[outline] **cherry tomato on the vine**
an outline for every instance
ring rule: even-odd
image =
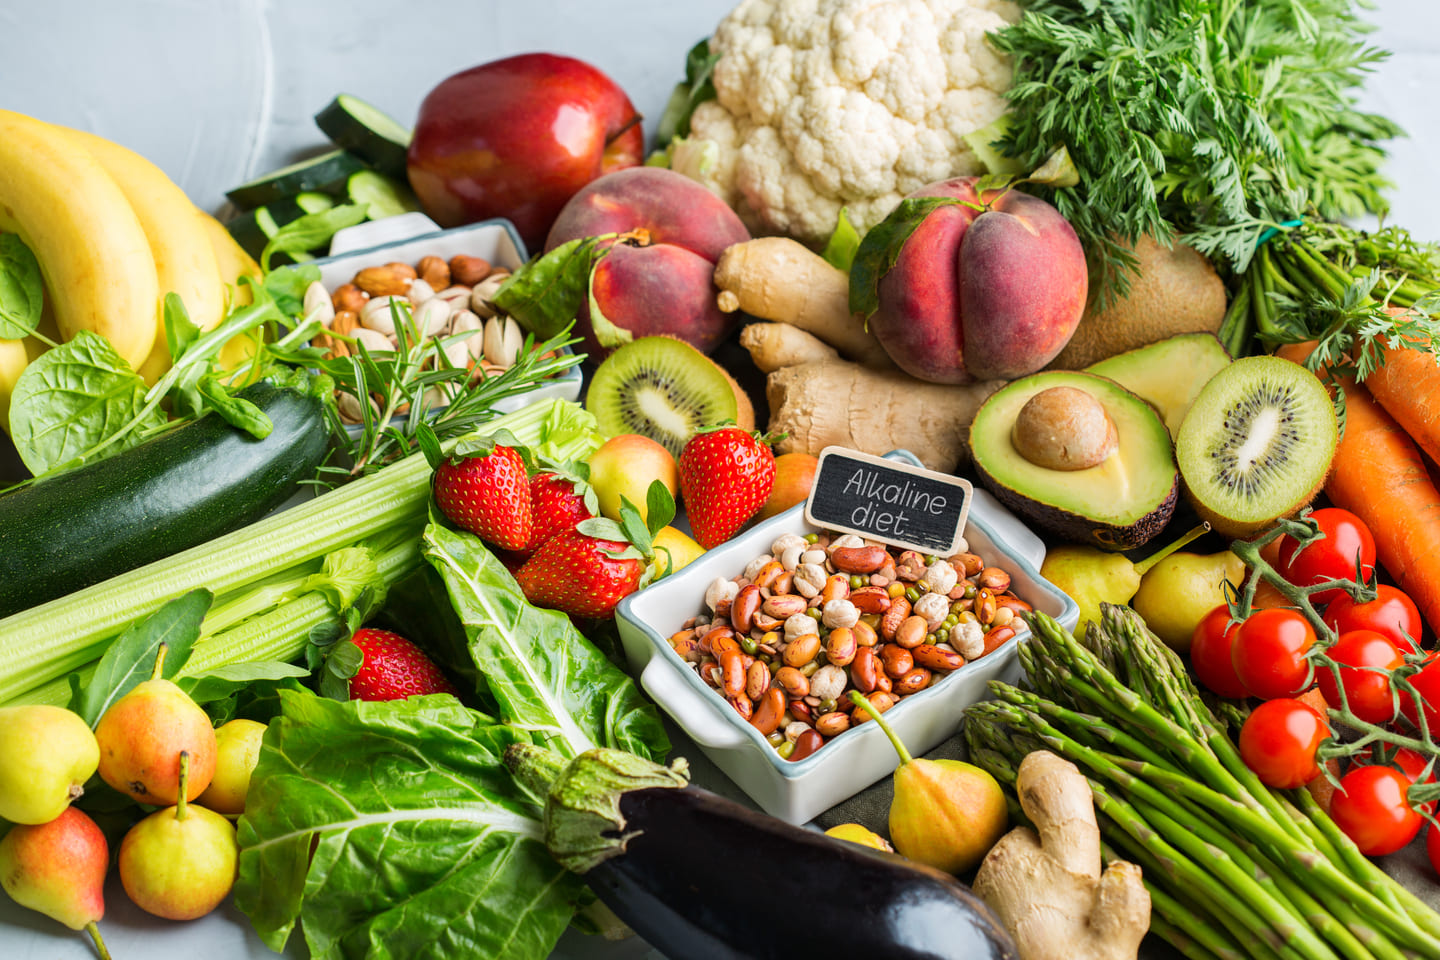
[[[1331,800],[1331,818],[1365,855],[1380,856],[1395,852],[1408,844],[1417,834],[1423,822],[1421,814],[1407,803],[1406,792],[1411,784],[1410,777],[1388,766],[1362,766],[1349,770],[1342,779]]]
[[[1231,623],[1229,605],[1221,604],[1205,615],[1192,633],[1190,656],[1197,676],[1203,686],[1218,695],[1229,698],[1245,698],[1249,692],[1236,675],[1232,659],[1232,649],[1239,627],[1239,623]]]
[[[1241,758],[1263,783],[1272,787],[1284,789],[1301,787],[1320,774],[1315,752],[1330,732],[1325,720],[1315,708],[1292,698],[1278,698],[1265,701],[1250,713],[1242,727],[1238,744]]]
[[[1274,608],[1255,612],[1240,625],[1232,650],[1232,661],[1237,677],[1250,693],[1263,699],[1293,696],[1304,691],[1310,684],[1311,670],[1306,654],[1317,640],[1314,630],[1299,611],[1288,608]]]
[[[1287,535],[1281,538],[1279,553],[1281,574],[1292,584],[1306,586],[1335,579],[1353,579],[1356,573],[1357,553],[1365,579],[1371,578],[1376,561],[1376,547],[1371,533],[1360,518],[1348,511],[1331,507],[1313,511],[1310,515],[1324,536],[1300,550],[1297,540]],[[1337,588],[1312,594],[1311,601],[1318,606],[1328,602],[1344,592]]]
[[[1398,747],[1394,751],[1389,764],[1381,764],[1371,759],[1372,755],[1370,748],[1365,748],[1355,756],[1355,760],[1362,764],[1389,765],[1400,767],[1412,783],[1421,782],[1420,778],[1425,772],[1427,761],[1418,753],[1408,748]],[[1436,783],[1437,772],[1433,767],[1423,783]],[[1435,805],[1433,801],[1424,805],[1433,812]]]
[[[1343,632],[1327,652],[1329,657],[1340,665],[1340,684],[1336,682],[1336,671],[1324,664],[1316,665],[1316,679],[1326,701],[1332,708],[1341,709],[1340,689],[1342,685],[1349,709],[1360,720],[1377,724],[1386,723],[1394,718],[1397,709],[1389,682],[1389,673],[1404,663],[1403,653],[1389,637],[1372,630],[1361,629]],[[1376,668],[1382,672],[1357,668]]]
[[[1440,736],[1440,655],[1432,651],[1427,657],[1425,663],[1420,670],[1409,678],[1409,682],[1419,694],[1424,705],[1424,712],[1428,730],[1433,737]],[[1419,715],[1413,697],[1402,691],[1399,698],[1401,712],[1418,730],[1419,724]]]
[[[1323,620],[1338,634],[1357,629],[1373,630],[1389,637],[1403,650],[1413,649],[1422,634],[1423,622],[1415,604],[1402,590],[1384,583],[1376,585],[1377,598],[1361,604],[1344,592],[1330,602],[1323,612]]]

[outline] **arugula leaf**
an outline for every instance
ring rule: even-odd
[[[338,230],[366,221],[368,214],[368,204],[342,204],[323,211],[304,215],[278,229],[263,248],[260,259],[261,268],[268,271],[271,257],[277,253],[284,253],[295,258],[327,243]]]
[[[312,264],[301,264],[282,267],[269,272],[264,278],[264,289],[274,301],[277,308],[287,316],[298,316],[302,314],[304,295],[310,284],[322,280],[319,268]]]
[[[653,706],[641,695],[632,680],[589,644],[564,614],[531,606],[504,565],[475,536],[430,523],[423,534],[424,554],[445,579],[450,598],[470,640],[470,651],[504,720],[530,731],[535,742],[570,758],[594,746],[614,747],[661,761],[670,745]]]
[[[22,460],[37,478],[84,455],[138,417],[139,422],[105,451],[107,455],[132,447],[166,425],[166,416],[156,407],[145,413],[147,386],[104,337],[83,329],[72,339],[47,351],[27,366],[18,379],[11,398],[10,419],[11,434]]]
[[[588,292],[594,262],[606,252],[597,248],[598,237],[584,237],[572,240],[533,258],[507,278],[492,298],[496,308],[516,320],[523,328],[541,338],[556,337],[573,323]]]
[[[20,339],[33,333],[38,325],[43,310],[43,280],[38,262],[33,253],[18,235],[11,233],[0,233],[0,339]]]
[[[338,702],[283,690],[282,712],[266,733],[238,830],[241,852],[234,900],[269,947],[281,951],[298,921],[312,955],[319,960],[354,958],[486,957],[501,960],[538,960],[547,956],[567,924],[584,886],[549,857],[543,842],[540,815],[502,766],[503,751],[524,736],[443,695],[380,703]]]
[[[198,588],[168,602],[150,616],[132,625],[110,644],[89,681],[72,699],[69,708],[93,727],[112,704],[142,682],[151,678],[159,648],[163,643],[167,650],[162,666],[162,678],[173,679],[188,661],[194,643],[200,635],[201,623],[214,597],[208,589]]]

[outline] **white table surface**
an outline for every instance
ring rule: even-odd
[[[0,106],[103,135],[136,150],[160,165],[202,208],[219,212],[225,189],[324,147],[311,117],[339,91],[359,95],[409,125],[425,93],[446,76],[476,64],[523,51],[551,51],[575,56],[599,66],[623,87],[646,118],[647,139],[683,66],[684,52],[729,10],[733,0],[530,0],[520,3],[485,0],[398,3],[360,0],[0,0]],[[1364,93],[1363,105],[1398,120],[1410,136],[1393,144],[1388,173],[1395,183],[1391,219],[1425,240],[1440,241],[1440,6],[1432,0],[1377,0],[1373,44],[1394,53],[1374,74]],[[228,906],[202,920],[179,925],[148,917],[130,905],[112,874],[104,930],[114,958],[198,956],[218,960],[274,956],[250,934],[247,921]],[[87,939],[0,897],[0,957],[4,960],[85,960],[95,955]],[[569,934],[558,955],[599,959],[659,957],[639,943],[609,944]]]

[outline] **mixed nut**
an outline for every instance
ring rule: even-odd
[[[311,343],[325,350],[328,358],[342,358],[354,352],[350,342],[362,343],[373,353],[398,350],[396,320],[410,324],[410,343],[434,340],[452,367],[470,370],[472,380],[500,373],[514,364],[526,338],[517,322],[497,310],[491,300],[511,271],[475,256],[458,255],[446,260],[434,255],[421,258],[414,266],[397,261],[360,269],[351,280],[331,291],[318,281],[306,290],[303,307],[306,317],[317,317],[325,329]],[[341,397],[340,416],[350,422],[361,422],[360,411],[353,398]]]
[[[870,718],[864,710],[849,704],[848,690],[859,690],[880,713],[1007,642],[1021,626],[1016,615],[1032,607],[1009,592],[1012,576],[1000,566],[989,566],[962,541],[960,551],[946,559],[907,550],[894,552],[884,545],[852,535],[786,533],[775,540],[770,553],[754,558],[735,579],[716,578],[707,588],[704,599],[708,612],[688,620],[669,640],[673,649],[786,759],[799,760],[815,752],[831,738]]]

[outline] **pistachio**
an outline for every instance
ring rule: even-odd
[[[524,335],[517,323],[508,317],[496,316],[486,320],[484,331],[484,353],[487,360],[500,366],[507,367],[513,365],[524,342]]]
[[[493,275],[475,284],[472,291],[470,305],[472,310],[482,317],[489,318],[496,317],[500,313],[493,303],[493,298],[503,284],[505,278]]]
[[[360,321],[363,327],[389,336],[395,334],[395,312],[398,311],[402,320],[408,315],[409,303],[403,296],[394,296],[380,295],[371,297],[360,312]],[[396,306],[392,312],[392,304]]]
[[[322,282],[317,280],[308,285],[304,294],[302,307],[304,315],[307,319],[317,319],[323,327],[329,328],[333,321],[336,311],[331,295],[327,290]]]

